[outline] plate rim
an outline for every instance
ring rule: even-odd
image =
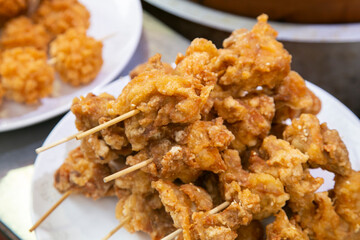
[[[203,6],[187,0],[143,0],[146,2],[154,6],[181,18],[209,27],[224,31],[231,32],[239,28],[244,28],[251,29],[256,22],[256,19],[248,17],[237,15]],[[278,39],[282,41],[318,43],[343,43],[360,42],[360,34],[355,34],[356,32],[360,32],[360,23],[319,24],[288,23],[273,21],[269,21],[269,23],[279,34]],[[206,13],[209,17],[203,17]],[[193,13],[197,11],[198,15]],[[186,9],[190,11],[185,11]]]

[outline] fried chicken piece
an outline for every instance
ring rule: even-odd
[[[115,185],[116,193],[119,199],[116,208],[116,217],[120,220],[131,215],[130,221],[123,226],[130,232],[142,231],[148,233],[154,239],[160,239],[175,230],[172,224],[172,220],[169,214],[165,212],[165,210],[156,191],[151,186],[151,181],[154,180],[149,174],[141,171],[135,171],[119,178],[115,180]]]
[[[335,209],[337,213],[351,225],[352,231],[360,233],[360,172],[352,171],[348,176],[344,176],[338,175],[335,176],[335,185],[334,189],[335,197]]]
[[[233,182],[231,187],[236,187],[236,190],[232,192],[229,196],[226,196],[228,201],[234,200],[226,209],[218,213],[212,214],[208,212],[193,212],[192,217],[193,222],[192,229],[193,239],[199,239],[203,240],[210,239],[235,239],[237,236],[236,230],[242,225],[247,225],[251,222],[253,213],[259,211],[259,197],[256,195],[251,193],[248,189],[242,190],[240,189],[239,185]]]
[[[142,150],[135,155],[127,157],[127,164],[133,165],[151,158],[154,161],[142,169],[148,172],[155,176],[165,179],[172,180],[178,178],[187,183],[195,180],[203,170],[211,171],[215,173],[224,171],[226,167],[220,154],[221,151],[227,148],[233,138],[233,136],[222,123],[222,120],[219,118],[212,121],[197,121],[187,127],[177,128],[173,128],[169,133],[163,134],[163,140],[151,141],[148,147]]]
[[[284,187],[281,181],[275,178],[269,174],[263,173],[250,173],[242,169],[241,162],[240,158],[237,151],[228,149],[224,151],[223,158],[227,166],[227,170],[219,175],[220,182],[222,185],[224,194],[226,195],[228,191],[233,191],[230,189],[233,183],[233,182],[238,184],[244,189],[248,189],[254,194],[258,195],[260,198],[260,211],[256,212],[253,217],[255,219],[263,219],[272,215],[279,211],[285,204],[288,199],[289,199],[289,195],[284,191]]]
[[[250,165],[249,169],[256,173],[267,173],[280,180],[285,187],[285,191],[290,195],[289,203],[292,210],[296,212],[304,209],[306,203],[312,200],[314,192],[323,184],[323,178],[316,178],[312,177],[308,169],[304,169],[303,166],[308,160],[308,156],[296,149],[287,142],[283,140],[277,139],[273,136],[267,136],[264,140],[259,153],[253,152],[249,159]],[[262,159],[267,159],[266,161]]]
[[[107,196],[112,195],[111,187],[112,188],[114,183],[104,183],[103,178],[111,174],[110,168],[106,165],[94,163],[87,160],[79,147],[70,152],[64,163],[60,167],[56,172],[54,176],[54,186],[60,193],[64,193],[70,190],[76,193],[79,193],[91,198],[96,199]]]
[[[181,76],[172,74],[168,74],[166,69],[160,68],[143,72],[133,79],[123,90],[120,96],[108,106],[108,112],[115,117],[125,113],[136,108],[142,111],[135,116],[124,121],[125,123],[126,134],[131,144],[134,151],[138,151],[146,147],[150,139],[158,139],[161,135],[164,127],[172,123],[177,124],[192,123],[201,118],[200,112],[210,93],[212,86],[203,86],[198,79],[188,76]],[[156,64],[161,67],[161,61]]]
[[[12,48],[14,49],[5,50],[2,54],[2,58],[0,68],[0,72],[2,84],[5,91],[5,97],[7,98],[21,103],[32,104],[38,103],[40,99],[49,96],[53,90],[54,72],[53,68],[47,64],[46,53],[38,50],[32,47],[24,47]]]
[[[348,152],[337,131],[328,129],[326,123],[320,124],[316,116],[309,114],[302,114],[299,119],[294,119],[291,125],[288,126],[284,132],[284,139],[290,142],[295,147],[309,156],[309,162],[311,167],[320,167],[326,170],[345,176],[349,175],[351,172],[351,166],[348,155]]]
[[[163,69],[167,74],[171,74],[174,70],[171,66],[171,65],[167,63],[161,62],[161,54],[158,53],[153,56],[149,58],[148,62],[141,64],[135,67],[129,74],[131,79],[135,78],[136,77],[140,74],[144,72],[153,70],[154,69]]]
[[[182,76],[191,76],[196,78],[200,80],[203,85],[209,85],[213,86],[217,80],[217,74],[213,71],[212,67],[212,63],[217,59],[218,55],[218,51],[215,45],[211,41],[201,38],[197,38],[192,41],[190,45],[186,51],[185,56],[179,53],[175,61],[176,64],[175,73]]]
[[[237,230],[237,236],[236,240],[262,240],[263,238],[263,228],[261,222],[256,220],[254,220],[248,225],[244,226],[240,226]]]
[[[165,207],[165,211],[169,212],[174,222],[174,227],[183,229],[183,238],[186,240],[191,240],[191,233],[190,229],[191,225],[191,213],[192,215],[191,205],[192,203],[190,199],[185,193],[181,191],[179,187],[174,184],[170,182],[166,181],[160,179],[160,180],[152,182],[152,187],[156,189],[159,193],[160,198],[162,203]]]
[[[15,18],[6,23],[1,35],[0,39],[0,43],[1,47],[6,49],[18,47],[34,47],[39,50],[47,51],[48,45],[50,41],[50,37],[44,27],[40,24],[34,24],[30,18],[23,16]]]
[[[310,239],[327,239],[331,240],[358,239],[359,235],[351,231],[349,224],[345,221],[336,213],[333,203],[329,197],[327,192],[323,192],[321,193],[316,193],[312,204],[314,209],[315,210],[308,215],[295,215],[295,218],[309,234]],[[310,218],[311,220],[304,223],[303,219],[307,219]]]
[[[27,9],[27,1],[25,0],[0,0],[0,17],[8,19],[9,18],[17,16],[17,15]]]
[[[86,137],[81,140],[81,148],[87,158],[92,161],[103,164],[120,157],[120,153],[127,155],[132,152],[131,151],[128,146],[128,142],[125,134],[124,123],[119,123]],[[104,93],[97,96],[93,94],[89,93],[86,97],[74,98],[72,105],[71,110],[76,117],[75,123],[78,130],[81,131],[85,131],[112,119],[107,112],[106,104],[110,101],[112,101],[116,98],[108,94]]]
[[[309,238],[305,232],[293,221],[289,221],[289,220],[286,214],[283,210],[280,210],[278,214],[276,214],[276,218],[274,222],[268,225],[267,224],[266,230],[267,240],[280,240],[284,239],[291,240],[309,240]]]
[[[226,120],[226,124],[235,136],[235,140],[231,144],[233,148],[237,149],[239,152],[243,152],[248,147],[252,147],[258,144],[269,133],[271,126],[271,122],[275,112],[275,106],[272,98],[262,94],[260,95],[249,95],[240,99],[235,99],[231,96],[224,99],[216,99],[214,103],[215,110],[219,116]]]
[[[66,31],[71,28],[82,28],[87,29],[90,24],[89,20],[90,18],[90,14],[85,6],[84,6],[76,0],[43,0],[39,7],[33,16],[33,18],[37,23],[41,23],[52,35],[54,37],[65,32]]]
[[[245,29],[236,30],[223,43],[224,49],[219,49],[219,56],[214,67],[219,74],[219,84],[223,86],[227,86],[231,88],[237,89],[238,92],[243,91],[250,91],[254,90],[259,86],[271,89],[279,85],[288,74],[290,70],[291,55],[284,49],[282,44],[276,40],[277,32],[271,26],[267,24],[267,15],[262,15],[258,17],[258,22],[250,32]]]
[[[54,67],[60,76],[61,80],[74,86],[77,86],[87,84],[94,80],[101,68],[103,63],[102,54],[103,43],[95,39],[86,35],[86,29],[68,29],[65,33],[58,36],[50,45],[50,55],[55,61]]]
[[[288,76],[284,78],[283,82],[275,89],[274,100],[275,100],[276,112],[274,122],[281,123],[286,120],[295,118],[299,117],[303,113],[310,113],[315,115],[320,112],[321,106],[321,102],[306,86],[304,79],[295,71],[291,71]]]
[[[188,196],[192,202],[194,202],[197,207],[198,210],[204,211],[208,211],[212,209],[213,207],[212,199],[210,195],[203,189],[190,183],[191,184],[184,184],[180,186],[180,190]]]

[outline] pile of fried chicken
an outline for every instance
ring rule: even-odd
[[[290,70],[291,56],[276,39],[277,33],[267,22],[267,15],[261,15],[252,30],[241,29],[233,32],[223,43],[223,48],[217,49],[212,42],[204,39],[194,39],[185,54],[177,55],[175,68],[161,61],[160,55],[156,55],[130,72],[132,79],[117,98],[105,93],[97,96],[92,94],[74,99],[71,110],[76,117],[76,127],[81,131],[87,130],[134,109],[139,109],[140,113],[124,121],[85,138],[81,142],[81,146],[70,152],[68,157],[55,174],[55,187],[62,193],[71,190],[94,199],[110,196],[117,196],[116,217],[120,220],[131,216],[125,227],[129,232],[144,231],[154,239],[159,239],[179,228],[183,230],[177,239],[224,239],[228,240],[237,239],[320,239],[360,239],[360,173],[352,170],[347,150],[337,131],[328,128],[325,122],[320,124],[316,116],[321,107],[320,100],[306,87],[305,82],[299,74]],[[327,192],[316,192],[325,180],[310,175],[311,168],[320,168],[335,173],[335,187]],[[151,158],[151,164],[108,183],[103,183],[103,178],[115,172]],[[209,210],[226,201],[230,202],[229,207],[212,215]],[[264,218],[270,223],[264,227]],[[272,222],[270,216],[275,216]]]

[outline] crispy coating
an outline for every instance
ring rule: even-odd
[[[174,222],[174,227],[183,229],[183,238],[186,240],[192,239],[190,230],[191,224],[191,216],[192,212],[191,207],[191,201],[189,197],[185,193],[181,191],[179,187],[172,183],[167,181],[160,180],[156,181],[157,182],[152,182],[152,187],[156,189],[159,193],[160,198],[162,203],[165,207],[165,211],[169,212]]]
[[[141,171],[136,171],[119,178],[115,180],[115,185],[116,193],[119,199],[116,208],[116,217],[120,220],[128,216],[131,216],[130,221],[123,226],[130,232],[141,231],[151,234],[152,239],[160,239],[176,229],[172,226],[172,221],[170,216],[165,210],[156,191],[151,188],[151,183],[152,177],[146,173]]]
[[[97,133],[88,136],[81,140],[81,147],[84,154],[88,159],[95,162],[104,164],[118,158],[120,154],[127,155],[128,149],[128,142],[126,137],[123,123],[118,123]],[[116,98],[108,94],[104,93],[97,96],[90,93],[86,97],[74,98],[72,105],[71,110],[76,117],[75,123],[78,130],[81,131],[85,131],[112,119],[110,117],[107,113],[106,104]]]
[[[254,220],[248,225],[244,226],[240,226],[237,230],[237,236],[236,240],[262,240],[263,238],[263,227],[260,221]]]
[[[5,98],[13,100],[22,103],[31,104],[38,103],[40,99],[49,96],[53,90],[54,72],[53,68],[46,63],[46,53],[38,50],[32,47],[26,47],[22,48],[18,47],[4,51],[2,54],[2,59],[0,67],[0,74],[2,77],[2,84],[5,90]]]
[[[154,161],[142,169],[155,176],[170,180],[180,179],[186,183],[195,180],[203,170],[211,171],[215,173],[224,171],[226,167],[219,152],[227,147],[234,138],[230,131],[222,124],[222,120],[219,118],[212,121],[197,121],[190,125],[184,128],[174,128],[172,132],[165,134],[166,138],[158,141],[152,141],[149,146],[133,156],[127,157],[127,164],[133,165],[145,160],[151,159]]]
[[[253,193],[260,197],[260,210],[253,215],[254,219],[263,219],[270,216],[280,210],[284,206],[286,202],[289,198],[289,195],[284,191],[284,187],[281,181],[268,174],[260,172],[261,173],[250,173],[242,169],[241,162],[240,158],[237,151],[233,150],[224,150],[223,157],[227,167],[227,170],[219,176],[220,181],[223,185],[223,189],[225,196],[229,188],[234,181],[242,187],[249,189]]]
[[[0,39],[0,43],[1,47],[6,49],[18,47],[34,47],[39,50],[47,51],[48,45],[50,41],[50,37],[44,27],[40,24],[34,24],[30,18],[24,16],[20,16],[11,20],[7,22],[2,32]]]
[[[175,73],[180,75],[187,76],[192,76],[200,80],[203,85],[214,85],[217,80],[217,73],[212,70],[212,65],[216,60],[218,56],[218,51],[215,45],[211,41],[201,38],[197,38],[192,41],[190,45],[186,51],[185,56],[179,53],[177,57],[175,62],[177,65],[175,69]]]
[[[194,202],[197,207],[198,210],[207,211],[211,210],[213,207],[212,199],[210,195],[203,189],[190,183],[191,184],[184,184],[180,186],[180,190],[188,196],[192,202]]]
[[[234,196],[229,196],[229,199],[234,199],[234,201],[224,210],[218,213],[212,214],[208,212],[194,212],[192,215],[193,224],[192,229],[193,239],[199,239],[203,240],[208,239],[235,239],[237,236],[236,230],[242,225],[247,225],[251,222],[253,213],[259,210],[259,197],[256,195],[251,193],[248,189],[240,190],[240,188],[236,188],[236,191],[233,192]],[[234,181],[233,185],[239,186]]]
[[[10,18],[15,16],[24,11],[27,7],[27,1],[25,0],[0,0],[0,17]]]
[[[158,53],[156,54],[150,58],[149,58],[148,62],[141,64],[137,66],[132,70],[131,69],[130,75],[129,73],[131,79],[135,78],[136,77],[140,74],[144,72],[153,70],[154,69],[162,69],[166,72],[165,73],[171,74],[174,70],[171,66],[171,65],[167,63],[161,62],[161,54]]]
[[[309,235],[310,239],[327,239],[332,240],[359,239],[359,234],[351,231],[349,224],[345,221],[336,213],[335,209],[331,200],[328,196],[328,192],[323,192],[314,194],[314,201],[309,204],[313,211],[303,214],[295,215],[295,218],[305,230]]]
[[[285,187],[285,191],[290,195],[289,203],[292,210],[295,211],[299,211],[304,210],[307,203],[312,200],[314,192],[323,184],[323,178],[316,178],[312,177],[308,169],[304,169],[303,165],[308,161],[308,157],[293,147],[287,142],[283,140],[277,139],[273,136],[267,136],[264,140],[260,150],[260,155],[268,161],[264,161],[256,152],[253,152],[250,158],[250,165],[249,169],[254,172],[259,173],[263,172],[271,175],[281,181]]]
[[[336,175],[335,180],[335,185],[334,189],[335,197],[335,209],[337,213],[351,225],[354,232],[360,232],[360,172],[352,171],[351,174],[345,177],[340,175]]]
[[[219,72],[219,84],[237,89],[237,91],[250,91],[254,90],[259,86],[266,87],[271,89],[280,84],[290,71],[291,56],[283,47],[283,45],[275,39],[277,35],[276,31],[267,23],[267,15],[262,15],[258,17],[258,22],[250,32],[244,29],[237,30],[232,33],[230,37],[225,40],[223,44],[224,48],[219,50],[219,56],[214,68]]]
[[[59,192],[64,193],[70,190],[76,193],[79,193],[91,198],[96,199],[106,196],[113,194],[111,190],[113,183],[104,183],[103,178],[109,175],[111,172],[109,167],[105,165],[95,163],[88,161],[84,155],[79,147],[70,152],[64,163],[60,167],[56,172],[54,176],[54,186]]]
[[[219,116],[226,120],[226,124],[235,136],[235,140],[230,145],[241,153],[248,147],[256,146],[269,133],[271,126],[271,122],[275,112],[275,106],[272,98],[264,94],[257,95],[252,95],[252,94],[240,99],[235,99],[231,96],[221,99],[219,98],[215,100],[214,105],[216,111]]]
[[[274,96],[276,111],[274,122],[280,123],[288,119],[298,118],[302,113],[310,113],[316,115],[320,111],[321,107],[321,102],[306,86],[304,79],[295,71],[291,71],[284,79],[282,83],[275,90]]]
[[[274,222],[268,225],[267,224],[266,230],[267,240],[280,240],[284,239],[291,240],[309,240],[309,238],[305,232],[293,221],[289,221],[289,220],[286,214],[283,210],[280,210],[278,214],[276,214],[276,218]]]
[[[51,33],[54,38],[57,35],[61,34],[71,28],[82,28],[87,29],[90,24],[89,20],[90,14],[85,6],[84,6],[76,0],[43,0],[39,7],[33,16],[34,20],[39,23],[45,26],[47,30]]]
[[[302,114],[299,119],[294,119],[291,124],[285,130],[283,134],[285,140],[289,141],[293,146],[309,156],[309,162],[312,167],[320,167],[326,170],[345,176],[350,174],[351,170],[351,166],[348,155],[348,152],[337,131],[328,129],[326,123],[320,125],[319,121],[314,115],[308,114]]]
[[[103,63],[102,54],[102,49],[103,45],[102,42],[98,41],[93,38],[86,35],[86,29],[69,29],[63,34],[58,36],[50,45],[50,55],[55,61],[54,67],[59,74],[61,79],[65,82],[70,84],[73,86],[77,86],[87,84],[94,80],[101,68]]]
[[[198,79],[190,76],[181,76],[172,74],[168,74],[166,68],[163,68],[159,58],[154,58],[149,60],[149,65],[155,60],[159,62],[153,65],[158,66],[158,68],[150,69],[140,74],[131,81],[123,90],[120,96],[114,101],[108,104],[108,112],[115,117],[125,113],[136,108],[142,112],[135,116],[125,120],[126,134],[131,144],[134,151],[138,151],[146,147],[150,139],[160,139],[164,130],[170,124],[181,124],[194,122],[201,117],[200,113],[203,106],[207,100],[213,86],[203,86]]]

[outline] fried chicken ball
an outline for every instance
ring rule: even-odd
[[[54,66],[63,81],[75,86],[77,86],[91,82],[97,75],[100,70],[103,63],[102,54],[102,43],[86,35],[85,29],[70,29],[63,34],[58,36],[50,45],[50,53],[55,62]]]
[[[8,99],[14,100],[21,103],[33,104],[39,102],[40,98],[41,98],[51,95],[54,78],[54,71],[52,67],[47,64],[46,53],[38,50],[32,47],[19,47],[4,51],[2,55],[2,63],[0,67],[0,74],[2,77],[2,83],[5,90],[5,97]]]
[[[63,33],[70,28],[83,28],[87,29],[90,24],[89,22],[90,14],[85,6],[84,6],[76,0],[46,0],[41,3],[38,9],[35,13],[33,17],[36,22],[43,24],[50,33],[55,37],[55,36]]]
[[[31,46],[36,48],[40,50],[47,50],[50,40],[50,36],[47,32],[45,28],[40,24],[34,24],[30,18],[24,16],[20,16],[11,20],[7,22],[3,30],[0,40],[1,47],[6,48],[22,47]]]
[[[25,10],[27,6],[27,1],[25,0],[0,0],[0,17],[5,18],[9,18],[13,17],[17,15],[21,12]]]

